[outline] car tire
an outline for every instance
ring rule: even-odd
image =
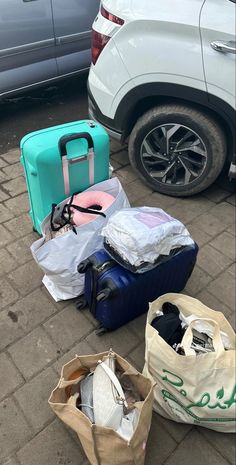
[[[225,163],[227,150],[225,136],[219,124],[211,117],[196,109],[181,104],[166,104],[151,109],[139,118],[130,135],[128,146],[130,162],[143,181],[152,189],[163,194],[174,196],[190,196],[201,192],[213,183],[220,173]]]

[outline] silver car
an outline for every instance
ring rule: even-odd
[[[83,71],[89,68],[90,62],[90,46],[91,26],[99,8],[100,0],[1,0],[0,17],[0,97],[37,85],[47,83],[56,79]]]

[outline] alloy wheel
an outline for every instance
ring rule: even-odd
[[[207,160],[207,151],[204,142],[198,134],[186,126],[174,123],[169,123],[157,126],[149,132],[143,141],[141,147],[141,160],[144,168],[148,175],[152,177],[157,182],[170,185],[180,185],[185,186],[191,183],[201,176],[206,166]]]

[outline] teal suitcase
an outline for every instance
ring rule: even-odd
[[[109,138],[107,133],[102,126],[95,122],[88,120],[84,120],[56,126],[30,133],[23,137],[20,144],[21,152],[21,161],[23,165],[26,179],[30,205],[30,214],[33,224],[34,229],[41,234],[41,224],[44,218],[50,213],[53,203],[58,203],[76,192],[84,190],[94,184],[105,180],[109,178]]]

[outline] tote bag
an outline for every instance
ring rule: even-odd
[[[87,191],[99,190],[110,194],[114,196],[115,200],[112,204],[106,211],[106,217],[98,216],[92,221],[76,228],[77,235],[71,230],[64,234],[54,238],[46,242],[45,239],[47,230],[50,228],[50,221],[51,215],[48,215],[43,222],[41,227],[43,236],[32,244],[31,249],[32,254],[36,262],[45,274],[43,281],[44,284],[52,296],[56,301],[69,299],[77,297],[84,292],[84,275],[77,273],[77,267],[80,262],[102,247],[103,242],[103,238],[100,234],[103,227],[113,213],[125,207],[129,206],[129,202],[118,178],[112,178],[90,187]],[[66,204],[69,199],[65,199],[60,205]]]
[[[164,417],[178,422],[194,424],[222,432],[235,432],[236,396],[235,345],[235,334],[232,328],[222,313],[212,310],[196,299],[185,295],[169,293],[162,296],[151,304],[148,312],[145,337],[146,341],[145,364],[142,373],[156,383],[154,390],[154,410]],[[196,315],[196,319],[190,324],[183,337],[182,344],[186,355],[180,355],[160,337],[158,333],[151,323],[164,302],[169,302],[177,306],[184,316]],[[192,340],[192,328],[195,324],[199,324],[199,320],[211,326],[213,333],[213,344],[215,351],[198,355],[190,347]],[[231,350],[224,350],[221,331],[227,334]]]
[[[78,380],[68,381],[70,375],[82,366],[91,369],[96,368],[97,362],[107,356],[110,352],[106,352],[97,354],[85,356],[77,356],[62,368],[61,377],[57,386],[52,392],[48,403],[57,416],[77,433],[83,448],[91,465],[144,465],[147,440],[151,423],[153,400],[153,386],[152,382],[141,374],[124,359],[115,353],[114,353],[118,367],[127,375],[131,378],[134,388],[138,390],[144,400],[134,403],[140,414],[137,425],[132,437],[129,442],[123,438],[113,429],[92,424],[88,417],[79,409],[67,402],[66,389],[69,385],[76,384]]]

